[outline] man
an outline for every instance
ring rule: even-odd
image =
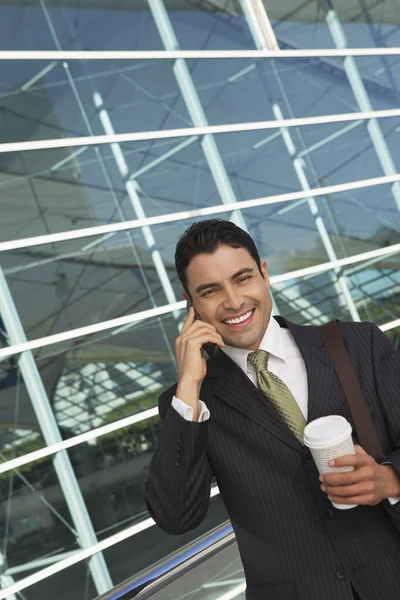
[[[331,358],[324,349],[318,327],[295,325],[280,317],[271,317],[272,304],[266,262],[261,260],[251,236],[233,224],[219,219],[194,223],[178,241],[175,258],[178,275],[185,290],[184,296],[192,306],[176,343],[178,383],[159,397],[159,410],[163,425],[157,450],[152,460],[145,496],[150,513],[163,530],[177,535],[196,527],[205,516],[209,502],[211,480],[215,476],[235,532],[247,580],[247,600],[400,600],[400,535],[389,518],[389,514],[400,519],[400,425],[400,357],[381,330],[369,323],[339,323],[340,330],[358,375],[385,452],[385,464],[378,464],[356,444],[357,455],[337,458],[337,466],[355,466],[354,471],[323,475],[322,481],[301,436],[306,422],[328,414],[340,414],[353,423],[344,394],[334,372]],[[211,342],[216,349],[212,360],[205,361],[202,347]],[[342,510],[333,509],[330,499],[341,504],[357,504],[356,509]],[[287,418],[287,406],[294,416]]]

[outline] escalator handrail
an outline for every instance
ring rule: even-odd
[[[127,600],[134,598],[145,600],[206,560],[212,557],[235,542],[235,536],[228,520],[220,526],[202,536],[186,547],[179,550],[167,559],[145,571],[130,578],[119,584],[107,592],[97,597],[96,600]]]

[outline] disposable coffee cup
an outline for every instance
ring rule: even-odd
[[[309,448],[320,474],[325,473],[349,472],[354,470],[354,466],[342,467],[329,467],[329,461],[342,456],[355,454],[354,444],[352,438],[352,428],[350,424],[344,417],[336,415],[332,415],[316,419],[306,425],[304,432],[304,444]],[[357,505],[340,504],[333,502],[332,503],[335,508],[344,510],[356,507]]]

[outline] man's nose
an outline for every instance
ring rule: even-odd
[[[233,311],[237,313],[243,305],[243,300],[240,294],[238,294],[234,288],[225,291],[223,303],[223,309]]]

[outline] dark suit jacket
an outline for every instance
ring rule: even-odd
[[[145,496],[150,514],[165,531],[178,535],[195,527],[202,521],[208,508],[211,479],[215,477],[235,531],[247,581],[247,599],[253,600],[352,600],[351,582],[363,600],[400,600],[400,536],[388,518],[388,512],[400,519],[400,505],[391,508],[387,501],[375,506],[362,506],[349,510],[336,510],[321,490],[317,470],[307,449],[302,446],[265,398],[236,364],[221,351],[217,358],[208,362],[208,371],[201,390],[201,397],[211,411],[210,420],[201,424],[186,421],[170,406],[176,387],[163,393],[158,402],[163,425],[158,448],[152,460]],[[388,460],[400,471],[400,357],[387,338],[376,326],[369,323],[339,323],[347,349],[355,366]],[[280,327],[289,327],[304,359],[308,376],[308,421],[330,414],[339,414],[352,421],[343,391],[333,371],[332,360],[323,347],[318,327],[298,326],[277,317]]]

